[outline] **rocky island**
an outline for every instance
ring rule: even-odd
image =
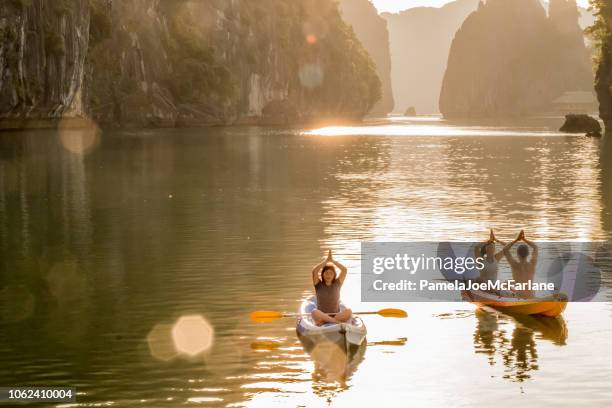
[[[568,91],[590,91],[592,87],[592,73],[590,55],[585,45],[583,32],[579,24],[579,14],[575,0],[550,0],[548,16],[539,0],[489,0],[480,3],[478,10],[469,15],[455,36],[451,48],[440,97],[440,112],[447,118],[485,118],[529,116],[550,110],[552,101]]]
[[[435,7],[416,7],[397,13],[383,13],[382,17],[387,21],[389,29],[391,42],[392,74],[393,89],[396,105],[402,113],[406,107],[414,106],[419,113],[430,114],[435,114],[439,113],[438,101],[442,82],[444,75],[450,47],[455,34],[467,16],[478,8],[478,0],[455,0],[439,8]]]
[[[378,75],[382,84],[382,96],[379,102],[370,110],[369,115],[373,115],[382,116],[392,112],[395,104],[392,91],[391,70],[391,59],[389,33],[386,20],[379,16],[378,12],[370,0],[341,0],[339,4],[343,19],[351,25],[357,37],[370,55],[375,63]]]

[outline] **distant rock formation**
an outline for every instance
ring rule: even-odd
[[[581,91],[590,89],[592,77],[588,52],[585,47],[583,34],[578,24],[578,15],[575,0],[551,0],[549,18],[538,0],[488,0],[486,4],[481,2],[477,10],[468,17],[453,39],[440,97],[440,111],[447,118],[510,117],[536,114],[550,109],[552,101],[567,91]]]
[[[595,20],[595,16],[589,9],[578,6],[579,20],[579,24],[582,29],[586,29],[592,25]],[[546,10],[548,10],[550,1],[548,0],[540,0],[542,7]]]
[[[438,101],[451,43],[456,32],[467,16],[477,8],[479,0],[456,0],[440,8],[430,7],[419,7],[409,9],[397,14],[383,13],[382,17],[387,19],[391,42],[392,76],[393,92],[397,107],[414,106],[420,113],[431,114],[439,114]]]
[[[560,131],[568,133],[584,133],[589,136],[596,137],[601,136],[601,126],[599,122],[591,116],[583,114],[570,114],[566,115],[566,119],[564,125],[560,129]]]
[[[555,47],[551,63],[552,86],[555,93],[555,98],[561,95],[566,91],[591,91],[593,82],[593,71],[591,54],[585,45],[584,29],[579,25],[580,13],[577,7],[576,0],[550,0],[548,16],[552,31],[552,40],[549,46]]]
[[[413,106],[411,106],[405,111],[404,116],[409,117],[413,117],[417,116],[417,112],[415,107]]]
[[[369,0],[341,0],[339,4],[343,19],[352,26],[357,37],[368,52],[376,64],[378,75],[381,80],[382,86],[382,95],[381,99],[372,109],[369,114],[372,115],[385,115],[392,112],[395,104],[393,97],[391,74],[391,59],[389,39],[389,34],[386,21],[378,15],[376,8],[371,4]]]

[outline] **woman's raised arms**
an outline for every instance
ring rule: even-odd
[[[319,264],[315,265],[311,273],[314,287],[315,286],[321,281],[320,273],[324,266],[332,260],[331,250],[329,250],[327,257],[322,260]]]
[[[503,249],[503,253],[506,257],[506,258],[512,267],[517,264],[519,263],[514,258],[511,253],[510,249],[518,242],[523,239],[524,233],[525,232],[521,231],[515,240],[506,245]]]
[[[340,273],[338,279],[341,286],[344,282],[346,278],[348,270],[347,269],[344,265],[337,261],[333,259],[331,254],[331,250],[330,249],[328,258],[340,271]]]
[[[532,241],[527,239],[523,233],[523,240],[530,248],[531,246],[532,252],[530,262],[535,265],[537,263],[539,251],[538,246]]]

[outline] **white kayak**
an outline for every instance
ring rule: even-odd
[[[310,342],[316,342],[322,340],[345,343],[348,346],[359,346],[364,342],[367,332],[366,328],[361,318],[354,316],[349,322],[336,324],[331,323],[327,323],[318,327],[310,315],[317,307],[316,297],[305,299],[300,308],[300,314],[302,316],[298,319],[296,329],[298,334],[301,338]],[[339,310],[343,310],[347,307],[341,302]]]

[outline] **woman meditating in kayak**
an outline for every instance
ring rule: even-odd
[[[479,281],[484,283],[489,282],[494,282],[498,280],[499,263],[504,256],[503,250],[496,253],[496,243],[500,243],[504,248],[506,244],[496,238],[493,230],[491,228],[489,240],[476,245],[474,252],[475,258],[484,257],[484,267],[480,272]]]
[[[317,302],[317,308],[312,313],[312,317],[317,325],[321,325],[325,323],[340,323],[349,321],[352,316],[352,311],[348,307],[340,312],[340,290],[347,275],[347,268],[343,265],[333,259],[331,249],[327,257],[313,268],[311,275],[315,289]],[[336,266],[340,271],[340,275],[336,275]]]

